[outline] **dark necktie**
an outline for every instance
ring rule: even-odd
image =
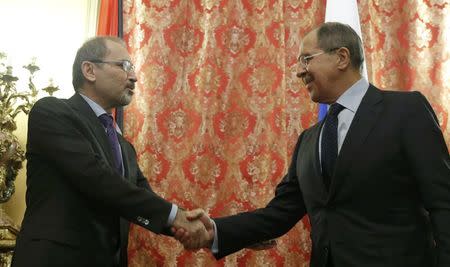
[[[343,106],[337,103],[331,105],[325,120],[325,123],[323,129],[321,143],[321,158],[322,172],[326,188],[329,189],[330,184],[332,175],[333,175],[334,167],[338,153],[338,141],[337,137],[338,119],[338,115],[344,108]]]
[[[100,115],[99,118],[101,122],[106,129],[106,134],[108,138],[108,140],[111,146],[114,159],[114,163],[116,168],[119,172],[121,175],[122,173],[122,159],[116,130],[114,126],[113,119],[114,118],[110,115],[105,113],[105,114]]]

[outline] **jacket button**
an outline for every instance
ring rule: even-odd
[[[149,224],[149,220],[147,219],[146,218],[143,222],[144,225],[148,225]]]

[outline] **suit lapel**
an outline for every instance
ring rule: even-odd
[[[324,119],[318,123],[316,128],[315,129],[314,128],[312,133],[315,141],[314,146],[313,152],[314,154],[313,156],[315,160],[314,161],[314,166],[313,166],[315,174],[316,174],[322,178],[322,183],[325,189],[325,185],[323,179],[323,178],[320,161],[319,148],[319,143],[320,133],[323,125],[325,121],[325,119]]]
[[[320,167],[318,148],[320,131],[323,121],[316,124],[310,128],[304,131],[302,135],[301,144],[299,144],[296,166],[297,166],[297,174],[299,185],[305,199],[313,199],[322,205],[324,205],[327,199],[328,192],[324,184],[323,178]]]
[[[104,129],[94,112],[84,99],[78,94],[74,94],[68,101],[68,104],[76,111],[78,111],[78,115],[80,115],[89,129],[92,136],[91,140],[99,149],[101,154],[110,165],[110,166],[114,166],[113,161],[112,149],[109,143]]]
[[[342,183],[344,178],[349,170],[352,162],[354,158],[363,147],[363,143],[365,142],[366,138],[376,123],[380,119],[380,115],[383,107],[382,102],[382,96],[380,90],[372,85],[370,85],[366,94],[363,98],[359,107],[355,115],[348,131],[336,162],[335,172],[331,180],[330,190],[328,198],[328,201],[333,198],[336,192],[336,188]]]

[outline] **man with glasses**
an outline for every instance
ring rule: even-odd
[[[75,266],[127,266],[127,249],[129,221],[158,234],[168,234],[170,226],[180,227],[193,235],[206,236],[204,225],[198,221],[187,221],[183,210],[154,193],[139,168],[133,146],[123,138],[112,116],[112,109],[129,104],[132,99],[137,78],[124,42],[117,37],[96,37],[84,43],[77,53],[73,66],[73,85],[76,93],[69,99],[45,98],[38,101],[29,114],[27,153],[27,179],[26,210],[17,242],[13,259],[12,266]],[[201,238],[195,242],[203,242]]]
[[[190,212],[188,218],[201,218],[209,230],[213,230],[202,247],[210,247],[217,258],[226,256],[254,243],[279,237],[287,232],[307,213],[311,224],[312,249],[310,267],[358,267],[362,266],[385,267],[441,267],[450,266],[450,160],[448,150],[434,112],[424,96],[418,92],[381,91],[361,76],[361,69],[364,58],[360,38],[350,26],[339,23],[325,23],[308,34],[303,40],[300,52],[298,77],[302,79],[313,101],[331,105],[326,118],[301,134],[296,145],[288,172],[276,189],[275,196],[266,207],[251,212],[210,220],[203,211]],[[184,230],[174,229],[176,238],[183,242],[186,248],[195,249],[197,245],[184,238]]]

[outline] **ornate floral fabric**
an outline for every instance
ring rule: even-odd
[[[450,111],[450,48],[449,44],[450,36],[450,2],[443,0],[405,0],[401,1],[377,0],[363,1],[359,0],[359,9],[369,80],[376,85],[384,89],[408,91],[414,90],[419,91],[427,97],[437,115],[448,147],[450,146],[450,125],[448,121],[448,115]]]
[[[272,198],[275,187],[286,170],[299,133],[317,120],[317,106],[311,103],[296,74],[296,62],[301,36],[324,21],[325,1],[300,0],[280,1],[271,0],[165,1],[124,1],[124,26],[125,36],[137,68],[139,82],[134,102],[125,110],[125,134],[135,145],[143,171],[156,191],[166,198],[186,208],[203,207],[213,216],[223,216],[264,206]],[[216,266],[307,266],[310,252],[309,225],[306,218],[287,235],[279,239],[277,249],[260,252],[245,250],[218,262],[206,251],[193,253],[184,251],[182,246],[170,238],[156,235],[134,226],[130,234],[129,256],[130,266]]]
[[[124,32],[139,79],[134,101],[125,110],[125,135],[134,144],[138,154],[141,167],[155,191],[167,199],[188,209],[202,207],[212,216],[223,216],[264,206],[273,196],[274,188],[287,170],[293,148],[299,134],[317,121],[317,105],[312,103],[307,92],[296,77],[297,67],[296,63],[301,37],[324,21],[326,1],[300,0],[125,0],[124,5]],[[448,89],[450,65],[447,43],[450,29],[446,23],[449,5],[442,1],[387,1],[359,1],[360,14],[370,81],[383,88],[418,89],[428,97],[437,113],[448,145],[450,141],[448,119],[450,93]],[[137,226],[131,226],[129,249],[129,266],[308,266],[311,247],[309,236],[309,224],[306,217],[286,235],[278,239],[278,248],[259,252],[243,250],[217,262],[208,251],[188,252],[176,241],[168,237],[156,235]]]

